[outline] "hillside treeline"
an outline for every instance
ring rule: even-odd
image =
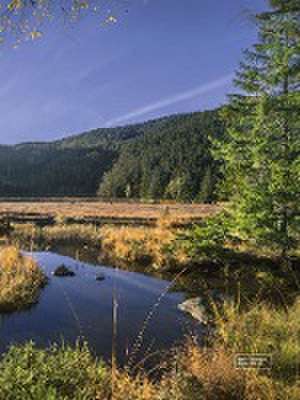
[[[93,196],[97,194],[104,198],[170,199],[188,201],[210,201],[214,199],[214,191],[218,175],[218,167],[210,155],[211,138],[218,138],[224,131],[217,111],[208,111],[167,117],[140,124],[116,128],[97,129],[50,143],[28,143],[12,146],[0,146],[0,197],[22,196],[39,197],[62,196]]]
[[[148,132],[122,147],[119,158],[113,166],[111,170],[104,174],[98,193],[102,197],[129,197],[147,199],[172,199],[180,201],[213,201],[215,188],[218,177],[218,166],[210,154],[211,140],[222,135],[223,127],[216,112],[204,112],[191,114],[179,117],[170,117],[167,124],[155,131]]]

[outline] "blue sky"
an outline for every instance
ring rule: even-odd
[[[0,47],[0,143],[12,143],[51,140],[94,128],[121,125],[146,120],[173,113],[210,109],[226,102],[226,94],[233,91],[232,78],[241,58],[242,50],[253,44],[256,38],[256,31],[250,20],[249,15],[266,8],[266,0],[128,0],[128,7],[121,8],[117,14],[118,23],[102,25],[99,17],[88,17],[73,25],[63,25],[58,21],[47,27],[42,38],[32,42],[27,42],[15,49],[8,45]]]

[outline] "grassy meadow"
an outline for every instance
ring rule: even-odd
[[[188,204],[164,201],[160,203],[147,203],[131,201],[116,201],[106,202],[95,200],[62,198],[63,199],[39,199],[27,201],[20,199],[9,200],[7,199],[0,199],[0,216],[35,216],[53,217],[57,219],[75,218],[90,219],[92,223],[94,219],[108,218],[115,219],[137,219],[156,220],[167,213],[171,215],[173,219],[180,221],[182,220],[188,222],[194,219],[198,220],[213,215],[222,208],[222,204]]]

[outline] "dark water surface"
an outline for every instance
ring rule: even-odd
[[[52,252],[34,252],[32,254],[49,278],[49,283],[42,291],[38,303],[28,310],[7,315],[0,315],[0,352],[4,352],[11,343],[21,343],[32,340],[39,346],[47,346],[54,342],[75,344],[79,337],[88,342],[91,349],[95,354],[108,360],[111,358],[112,336],[113,292],[117,300],[118,308],[117,341],[116,340],[117,357],[120,364],[126,363],[131,356],[132,361],[137,361],[143,358],[145,354],[168,349],[184,339],[185,335],[192,333],[201,334],[200,326],[177,308],[178,304],[186,298],[183,292],[166,292],[170,282],[139,273],[120,270],[99,265],[79,261],[73,258]],[[75,277],[58,278],[53,276],[53,272],[60,264],[64,264],[76,273]],[[106,278],[102,281],[96,281],[96,276],[102,273]],[[137,337],[143,331],[143,338],[139,343]],[[138,343],[139,351],[132,351]],[[144,321],[149,317],[145,328]],[[135,359],[132,354],[137,354]]]

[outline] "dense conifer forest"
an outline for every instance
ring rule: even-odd
[[[49,143],[28,143],[12,146],[0,146],[0,196],[94,196],[97,192],[100,197],[112,198],[171,199],[189,201],[212,201],[214,197],[214,189],[218,174],[218,169],[210,154],[211,141],[222,136],[223,127],[217,110],[166,117],[140,124],[116,128],[102,128]]]

